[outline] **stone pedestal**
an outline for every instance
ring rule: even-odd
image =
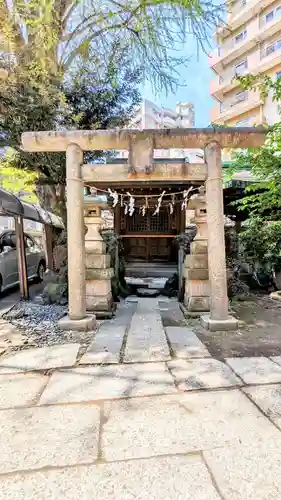
[[[201,190],[200,194],[190,200],[189,208],[194,210],[194,217],[193,221],[197,227],[197,233],[191,245],[191,254],[186,256],[184,264],[185,286],[185,292],[184,303],[187,313],[193,316],[198,316],[203,312],[209,311],[210,293],[208,263],[208,240],[207,225],[206,208],[204,192]]]
[[[110,266],[110,255],[106,255],[106,245],[101,236],[100,231],[102,225],[101,208],[95,205],[91,210],[87,209],[84,220],[87,231],[85,237],[85,244],[86,290],[86,310],[95,312],[96,316],[103,317],[112,316],[113,306],[111,288],[111,279],[114,275],[114,271]]]

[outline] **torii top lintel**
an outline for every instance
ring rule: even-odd
[[[76,144],[84,151],[96,150],[129,149],[132,144],[145,140],[151,142],[151,146],[155,149],[184,148],[203,148],[208,144],[214,141],[220,144],[221,148],[238,148],[259,147],[264,144],[266,129],[262,127],[232,128],[220,128],[210,127],[208,128],[187,128],[165,129],[147,129],[142,131],[129,129],[101,130],[78,130],[58,131],[26,132],[22,134],[22,144],[25,151],[32,152],[52,152],[65,151],[70,144]]]

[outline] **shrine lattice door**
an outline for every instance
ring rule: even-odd
[[[173,241],[177,232],[177,213],[169,214],[166,207],[157,215],[153,216],[154,209],[149,209],[144,216],[137,211],[131,217],[127,215],[122,214],[121,218],[120,231],[123,240],[126,260],[130,261],[157,262],[167,262],[174,261],[176,257],[175,247]]]

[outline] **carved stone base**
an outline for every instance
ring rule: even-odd
[[[111,292],[105,295],[97,295],[89,296],[91,295],[86,295],[86,307],[87,311],[94,311],[96,314],[96,311],[107,311],[112,310],[113,304]]]
[[[95,315],[91,314],[92,315],[86,315],[86,317],[81,319],[72,319],[68,317],[70,316],[66,316],[59,320],[59,323],[58,321],[59,326],[62,330],[87,331],[94,330],[96,326],[96,319]]]
[[[199,297],[201,296],[196,297],[192,297],[185,295],[184,302],[185,308],[189,311],[195,312],[199,315],[204,312],[208,312],[210,306],[209,301],[209,297]]]
[[[219,320],[211,319],[211,315],[202,315],[200,318],[200,322],[203,327],[207,330],[210,330],[211,332],[220,331],[234,331],[238,329],[238,321],[235,317],[231,316],[228,316],[228,318],[224,320]]]
[[[116,309],[116,304],[113,302],[111,293],[106,296],[86,296],[86,308],[88,312],[94,312],[95,316],[100,319],[108,319],[112,318]]]

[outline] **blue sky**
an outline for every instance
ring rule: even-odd
[[[185,87],[179,87],[175,94],[169,93],[167,96],[165,91],[158,95],[155,95],[150,85],[146,84],[142,93],[144,98],[151,100],[158,105],[173,108],[175,107],[177,101],[187,101],[194,104],[195,114],[195,125],[198,127],[208,126],[210,122],[210,108],[216,103],[210,96],[210,81],[212,76],[212,72],[209,68],[208,61],[208,55],[202,51],[198,53],[196,41],[192,37],[187,46],[181,54],[190,57],[187,67],[183,67],[181,71],[181,80]],[[211,47],[208,51],[211,52]]]

